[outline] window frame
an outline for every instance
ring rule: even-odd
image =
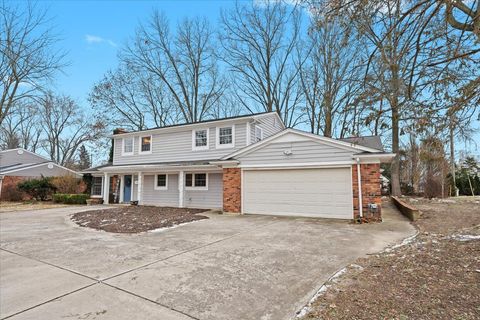
[[[168,190],[168,185],[169,175],[165,173],[161,173],[159,174],[155,174],[154,181],[154,190]],[[158,186],[158,176],[160,175],[164,175],[165,177],[165,186]]]
[[[209,132],[209,128],[205,128],[201,129],[196,129],[192,130],[192,150],[195,151],[204,150],[208,150],[210,141],[209,140],[210,133]],[[205,146],[196,146],[196,132],[200,132],[198,131],[206,131],[206,133],[207,141]]]
[[[233,125],[222,126],[220,127],[216,127],[216,149],[229,148],[234,148],[235,144],[235,125],[231,124]],[[225,128],[230,128],[232,133],[232,142],[228,144],[220,144],[220,130],[223,129],[227,129]]]
[[[96,198],[103,197],[103,195],[104,177],[98,176],[93,176],[92,179],[92,184],[90,192],[90,196],[93,198]],[[94,194],[93,192],[95,185],[95,179],[98,179],[96,178],[100,178],[100,194]]]
[[[134,153],[134,141],[135,141],[134,137],[124,137],[126,138],[122,138],[122,153],[121,151],[122,156],[126,156],[133,155]],[[128,140],[126,139],[131,139],[132,143],[132,151],[130,152],[125,152],[125,140]]]
[[[187,172],[186,174],[185,172],[184,185],[185,190],[208,190],[209,178],[209,174],[206,172]],[[204,186],[195,186],[195,176],[198,174],[205,174],[206,178],[206,185]],[[193,175],[192,176],[192,186],[187,186],[186,183],[187,181],[186,176],[189,174]]]
[[[139,154],[150,154],[152,153],[153,145],[153,136],[151,135],[143,135],[139,136],[139,143],[138,150]],[[142,138],[148,138],[146,137],[150,137],[150,150],[146,151],[142,151]]]
[[[255,143],[259,142],[263,140],[263,129],[261,127],[257,126],[255,126],[254,129],[254,143]],[[257,129],[260,130],[260,140],[257,139]]]

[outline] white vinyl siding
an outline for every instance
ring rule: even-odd
[[[168,174],[168,189],[164,190],[155,190],[154,186],[155,180],[155,175],[144,175],[143,194],[143,205],[169,206],[178,207],[179,201],[178,178],[178,174]],[[137,185],[134,186],[136,189]]]
[[[152,134],[152,150],[151,154],[138,154],[139,148],[135,147],[133,156],[128,156],[122,157],[122,142],[120,137],[115,139],[113,165],[135,164],[169,162],[204,160],[215,160],[246,146],[246,122],[235,124],[234,141],[235,143],[233,148],[221,148],[217,149],[215,146],[216,134],[216,126],[209,127],[209,149],[192,152],[192,128],[187,128],[182,131],[157,134]],[[140,135],[137,135],[135,139],[138,141]]]
[[[261,128],[263,133],[263,140],[283,130],[283,126],[282,125],[275,114],[271,114],[260,118],[251,124],[250,128],[251,132],[250,131],[251,137],[251,143],[255,143],[255,128]]]
[[[215,209],[223,207],[223,177],[222,173],[208,173],[208,190],[200,189],[201,190],[193,189],[186,189],[184,192],[184,203],[186,207],[197,208],[210,208]]]
[[[271,143],[252,152],[238,157],[242,165],[248,165],[263,164],[268,165],[277,164],[300,163],[315,163],[324,162],[347,161],[351,161],[353,154],[351,151],[309,140],[304,141]],[[290,152],[292,153],[289,155],[284,154]]]
[[[303,169],[248,171],[243,171],[243,197],[244,213],[275,215],[283,215],[348,219],[353,219],[353,203],[351,173],[351,168],[326,168],[324,169]]]

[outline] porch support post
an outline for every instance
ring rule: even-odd
[[[119,175],[120,183],[120,188],[119,193],[120,191],[119,198],[119,202],[122,203],[124,202],[124,175]]]
[[[105,204],[109,204],[109,186],[110,184],[109,177],[108,173],[105,172],[104,174],[103,183],[103,203]]]
[[[179,198],[179,202],[178,206],[181,208],[184,207],[184,171],[180,171],[179,174],[178,182]]]
[[[137,193],[138,203],[139,205],[142,204],[142,194],[143,190],[142,186],[143,182],[143,174],[142,172],[138,172],[138,178]]]

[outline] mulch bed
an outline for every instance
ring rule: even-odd
[[[415,200],[411,203],[422,211],[421,218],[414,223],[420,234],[410,243],[402,247],[366,258],[357,260],[355,265],[350,266],[345,274],[329,283],[330,287],[312,305],[311,311],[303,319],[480,319],[480,203],[473,201],[457,200],[453,203],[447,203],[436,200]]]
[[[141,206],[122,206],[111,209],[104,209],[88,211],[76,213],[72,216],[72,220],[82,227],[87,227],[114,233],[136,233],[143,232],[160,228],[170,227],[185,223],[209,218],[198,214],[207,210],[204,209],[179,208],[167,207]]]

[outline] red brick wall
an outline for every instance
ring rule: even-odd
[[[20,182],[24,180],[30,179],[35,177],[15,176],[4,176],[2,183],[2,187],[0,196],[0,200],[5,201],[15,201],[28,200],[32,198],[26,194],[18,190],[16,186]]]
[[[381,205],[380,164],[360,164],[362,191],[363,222],[377,221],[381,221]],[[352,165],[352,172],[353,198],[354,216],[355,220],[359,220],[359,209],[357,165]],[[370,212],[368,206],[369,203],[377,204],[377,212]]]
[[[223,212],[241,213],[241,168],[223,168]]]

